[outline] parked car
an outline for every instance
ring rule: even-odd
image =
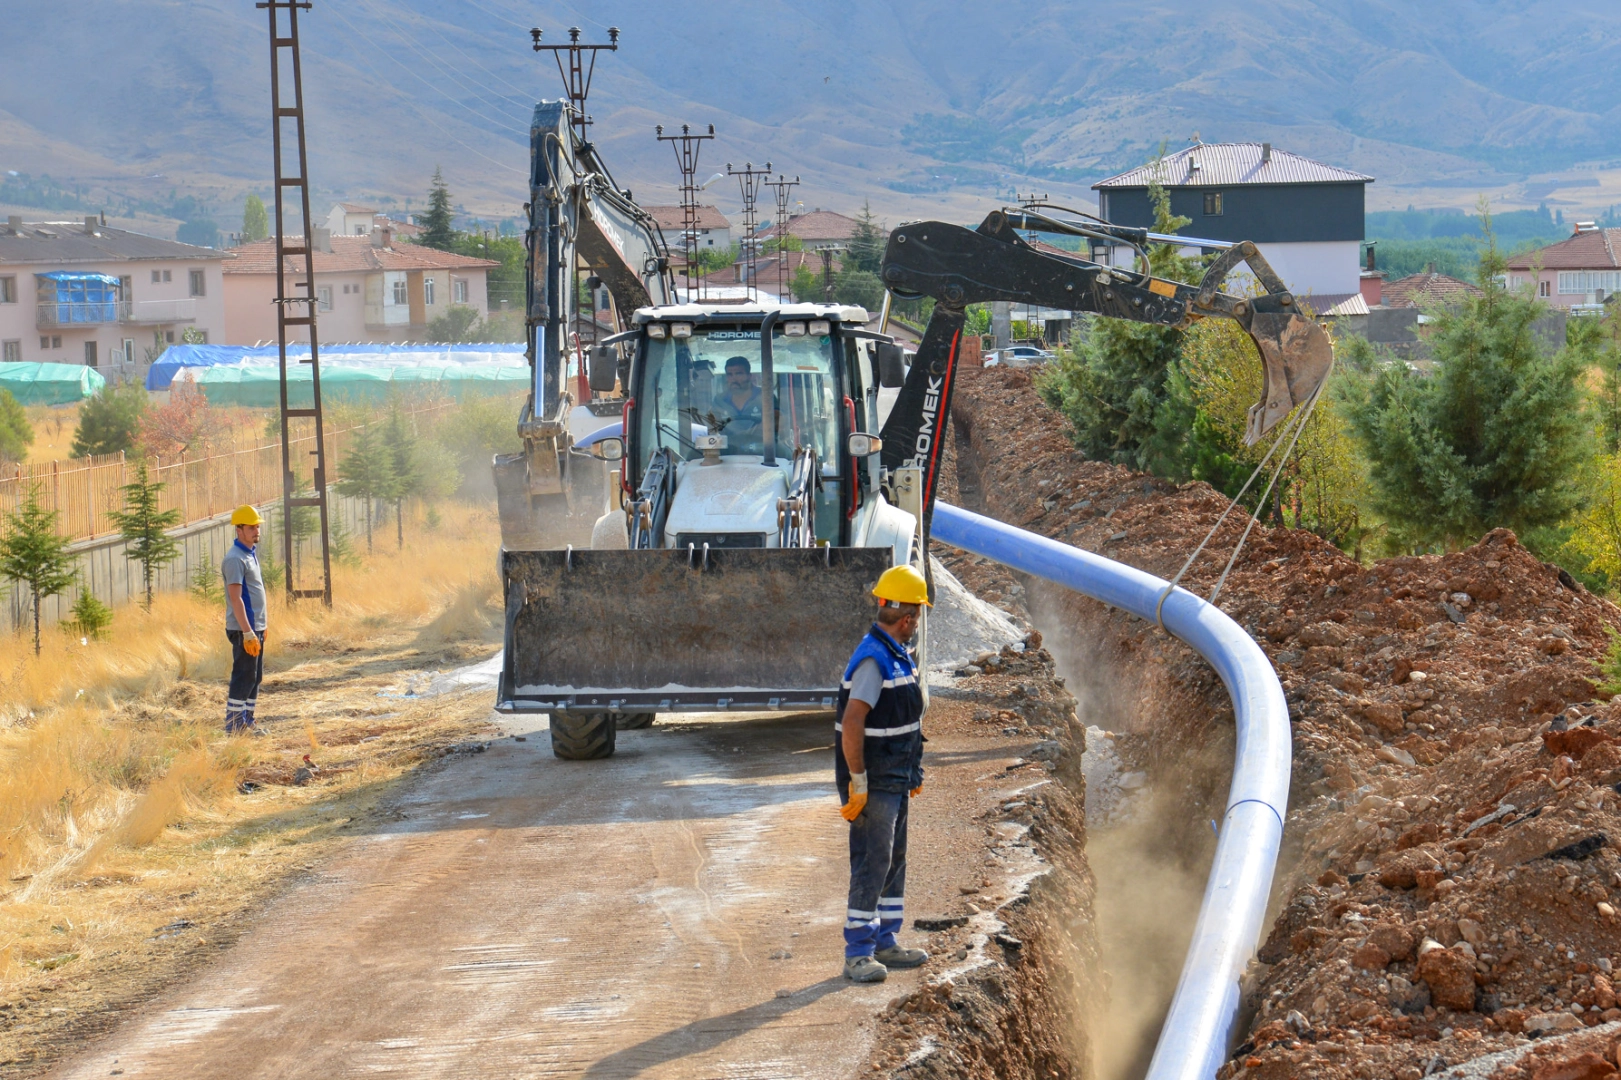
[[[1037,366],[1052,361],[1055,354],[1039,348],[1021,345],[1013,346],[994,352],[986,354],[983,361],[983,366],[987,367],[1006,366],[1012,368]]]

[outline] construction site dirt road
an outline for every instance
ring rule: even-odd
[[[952,965],[984,966],[969,926],[922,936],[938,956],[921,972],[896,972],[885,986],[855,986],[839,977],[846,866],[845,831],[831,794],[831,718],[825,714],[745,718],[711,717],[623,733],[614,759],[584,764],[553,759],[545,731],[510,727],[481,754],[455,754],[392,802],[392,823],[356,840],[268,907],[236,946],[49,1075],[55,1077],[626,1076],[827,1077],[852,1075],[867,1067],[885,1005]],[[982,812],[1047,771],[1018,755],[1029,743],[980,727],[982,733],[940,732],[925,795],[916,802],[908,902],[915,911],[959,911],[970,894],[1005,902],[1041,865],[1031,848],[987,842]]]

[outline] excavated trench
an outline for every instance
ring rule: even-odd
[[[1163,635],[1144,639],[1141,622],[1061,587],[1013,573],[988,560],[950,549],[940,557],[980,595],[994,598],[1036,630],[1051,661],[1052,679],[1084,730],[1080,776],[1064,775],[1072,796],[1085,804],[1084,852],[1069,852],[1090,903],[1067,924],[1044,926],[1069,938],[1066,960],[1083,965],[1052,981],[1071,990],[1069,1001],[1031,1001],[1030,1005],[1071,1018],[1078,1032],[1065,1074],[1102,1080],[1128,1080],[1145,1074],[1182,967],[1216,842],[1211,820],[1221,817],[1234,750],[1230,707],[1211,673],[1190,692],[1186,670],[1204,665],[1189,649]],[[1011,482],[1023,467],[974,438],[979,401],[971,388],[960,395],[942,498],[978,513],[1026,527],[1043,514],[1042,501],[1021,496],[1023,485]]]

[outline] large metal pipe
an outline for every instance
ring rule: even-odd
[[[1286,815],[1291,763],[1291,738],[1286,701],[1276,675],[1264,652],[1231,618],[1180,587],[1165,599],[1161,612],[1163,628],[1198,652],[1215,670],[1227,688],[1234,706],[1237,742],[1232,780],[1222,827],[1199,914],[1179,982],[1147,1075],[1148,1080],[1211,1080],[1225,1058],[1240,1002],[1240,979],[1259,942]],[[1152,575],[1095,554],[941,503],[935,504],[932,537],[1066,587],[1152,621],[1168,583]]]

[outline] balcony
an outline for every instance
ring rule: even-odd
[[[128,301],[56,301],[40,303],[37,307],[36,327],[42,329],[71,328],[77,326],[116,324],[164,324],[196,321],[196,300],[192,298],[136,302]]]

